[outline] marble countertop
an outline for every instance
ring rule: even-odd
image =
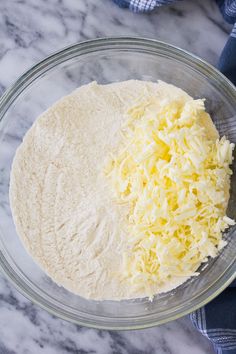
[[[139,36],[159,39],[181,47],[198,55],[211,63],[216,64],[220,53],[227,39],[230,28],[223,20],[213,0],[186,0],[168,7],[164,7],[149,15],[134,14],[119,8],[109,0],[9,0],[11,1],[0,1],[0,95],[20,75],[33,64],[55,51],[76,42],[97,37],[110,36]],[[0,274],[0,354],[64,354],[68,353],[81,354],[93,353],[98,354],[152,354],[156,353],[161,354],[211,354],[213,350],[209,342],[193,328],[188,317],[183,318],[165,325],[147,330],[124,332],[118,332],[100,331],[81,327],[71,324],[52,316],[27,300],[15,290],[13,286]]]

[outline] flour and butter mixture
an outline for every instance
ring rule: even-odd
[[[98,300],[109,299],[117,300],[149,296],[174,288],[196,273],[197,267],[209,257],[215,257],[225,243],[222,239],[222,231],[235,222],[225,215],[229,195],[230,167],[233,145],[225,138],[220,139],[209,115],[204,111],[204,100],[194,100],[180,89],[162,82],[156,83],[132,80],[103,86],[93,82],[78,89],[60,100],[38,118],[26,135],[16,154],[12,168],[10,188],[11,207],[17,231],[29,253],[53,280],[71,291],[84,297]]]

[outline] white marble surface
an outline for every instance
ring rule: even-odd
[[[186,0],[172,6],[163,8],[149,15],[138,15],[117,7],[109,0],[9,0],[0,2],[0,94],[25,70],[48,54],[72,43],[92,38],[106,36],[139,36],[160,39],[189,50],[215,65],[231,28],[224,23],[214,1]],[[213,353],[211,346],[191,325],[190,321],[187,317],[159,327],[141,331],[119,332],[98,331],[77,326],[61,320],[50,315],[21,296],[4,277],[0,275],[0,354],[57,354],[72,353],[85,354],[89,353],[144,354],[164,353],[175,354],[207,354]]]

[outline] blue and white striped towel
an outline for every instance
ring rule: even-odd
[[[236,281],[219,296],[204,307],[194,312],[190,316],[192,322],[197,329],[211,341],[217,354],[236,354]],[[219,68],[236,86],[236,0],[216,0],[219,7],[225,20],[234,25],[233,29],[219,60]],[[167,5],[179,0],[112,0],[121,7],[125,7],[135,12],[149,12],[163,5]]]
[[[220,295],[204,307],[201,308],[189,315],[192,321],[192,322],[197,329],[205,336],[211,341],[217,354],[236,354],[236,288],[232,285],[228,288]]]

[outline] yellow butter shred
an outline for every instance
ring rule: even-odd
[[[223,231],[230,225],[235,225],[234,221],[225,215],[228,201],[228,193],[231,171],[230,167],[234,145],[225,138],[211,137],[204,121],[210,118],[205,111],[204,100],[178,100],[158,102],[155,97],[139,103],[127,111],[127,119],[122,129],[122,142],[118,149],[112,156],[106,168],[105,172],[110,181],[117,203],[128,203],[128,250],[124,256],[124,263],[125,273],[136,286],[147,284],[160,284],[177,276],[189,276],[194,275],[196,270],[201,263],[206,261],[208,257],[215,257],[219,251],[226,243],[222,238]]]

